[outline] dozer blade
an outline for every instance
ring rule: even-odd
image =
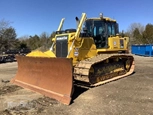
[[[72,63],[70,59],[64,58],[56,58],[38,57],[32,57],[16,56],[16,57],[18,64],[18,70],[16,75],[12,80],[13,83],[22,87],[30,89],[34,91],[55,99],[67,105],[69,105],[70,104],[73,86],[72,66]]]

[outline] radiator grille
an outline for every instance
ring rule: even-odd
[[[64,35],[66,36],[57,36],[56,39],[56,57],[66,57],[68,53],[68,35]]]

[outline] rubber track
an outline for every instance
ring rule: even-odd
[[[132,55],[128,54],[101,54],[99,55],[98,55],[92,58],[86,59],[82,61],[81,61],[77,64],[76,65],[74,68],[74,77],[79,75],[80,76],[86,76],[88,79],[89,74],[89,70],[92,65],[103,61],[111,57],[115,57],[114,56],[118,57],[122,56],[120,57],[133,57]],[[134,71],[135,64],[134,63],[134,58],[130,69],[126,74],[119,76],[114,77],[106,80],[104,81],[99,82],[94,84],[91,84],[91,86],[97,86],[113,81],[127,76],[133,73]]]

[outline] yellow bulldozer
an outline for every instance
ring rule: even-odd
[[[134,70],[134,59],[132,55],[126,53],[128,50],[129,37],[123,37],[119,35],[118,23],[113,19],[105,17],[101,14],[96,18],[87,18],[86,13],[82,13],[81,18],[76,17],[77,27],[76,29],[65,29],[67,30],[62,29],[64,21],[64,17],[62,20],[56,32],[56,36],[52,40],[53,42],[51,47],[48,51],[44,52],[38,51],[33,51],[25,56],[16,56],[17,61],[18,65],[18,70],[16,76],[12,80],[13,83],[22,87],[30,89],[34,91],[50,97],[55,99],[69,106],[74,90],[74,84],[78,84],[84,86],[92,87],[96,86],[130,75]]]

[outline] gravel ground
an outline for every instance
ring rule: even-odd
[[[0,108],[0,115],[32,115],[30,114],[37,115],[86,115],[84,114],[91,115],[153,115],[153,57],[149,57],[135,56],[134,54],[136,68],[135,69],[135,73],[129,76],[119,80],[115,81],[87,90],[79,87],[75,87],[75,90],[72,103],[69,106],[61,104],[61,103],[51,98],[45,97],[38,93],[33,92],[29,90],[16,86],[10,83],[9,80],[14,77],[17,70],[17,62],[2,64],[0,64],[0,105],[2,105]]]

